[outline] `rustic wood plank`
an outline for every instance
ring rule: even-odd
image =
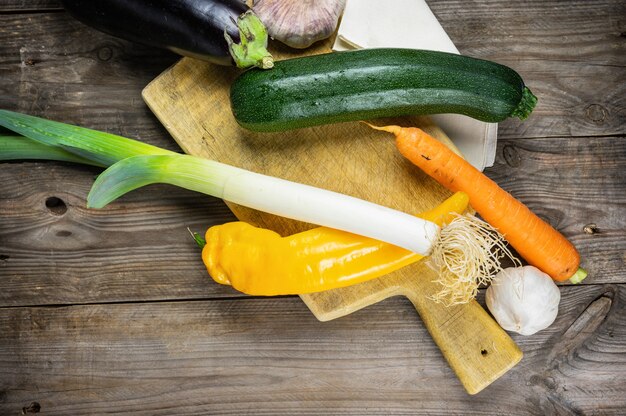
[[[60,0],[3,0],[0,4],[0,13],[5,13],[12,12],[10,13],[21,12],[19,13],[28,12],[57,11],[63,9]]]
[[[141,89],[162,71],[178,60],[178,56],[169,52],[130,43],[101,33],[91,29],[64,13],[0,15],[0,71],[3,75],[0,81],[0,108],[13,110],[120,134],[174,150],[180,149],[146,106],[141,98]]]
[[[617,1],[571,2],[555,2],[529,1],[515,4],[496,0],[474,4],[470,7],[463,1],[429,1],[442,24],[463,53],[500,62],[512,66],[521,73],[540,98],[540,104],[529,120],[523,122],[508,120],[500,124],[500,138],[535,137],[592,136],[625,133],[626,46],[623,37],[624,3]],[[175,55],[160,50],[142,47],[102,34],[79,23],[64,13],[0,16],[0,36],[7,41],[0,45],[0,71],[8,71],[10,82],[0,84],[0,103],[3,107],[25,111],[53,118],[69,118],[76,122],[96,123],[110,129],[117,125],[147,140],[155,138],[154,129],[162,131],[139,101],[139,88],[177,59]],[[120,83],[135,80],[130,88],[121,87]],[[65,81],[64,89],[59,83],[60,78]]]
[[[590,273],[584,284],[612,282],[626,283],[626,197],[624,193],[626,186],[626,138],[597,137],[593,138],[560,138],[521,140],[499,140],[495,167],[486,170],[486,174],[571,240],[581,253],[582,264]]]
[[[622,1],[604,0],[589,1],[529,0],[518,2],[499,0],[472,2],[461,0],[429,0],[428,2],[444,28],[461,52],[468,55],[500,62],[516,69],[539,98],[539,104],[529,119],[523,122],[510,119],[500,124],[499,136],[503,138],[574,136],[587,136],[626,133],[626,43],[624,39],[626,28],[626,3]]]
[[[200,259],[200,251],[190,237],[186,227],[202,232],[212,225],[234,220],[234,216],[221,200],[172,187],[154,186],[131,194],[105,211],[86,209],[86,197],[98,169],[51,162],[47,163],[0,163],[0,306],[55,304],[161,299],[177,299],[233,296],[239,293],[211,281]],[[66,205],[66,211],[61,207],[46,207],[48,197],[57,197]]]
[[[0,308],[0,414],[18,414],[21,408],[36,401],[44,413],[62,415],[130,414],[136,415],[249,414],[387,414],[535,414],[622,414],[626,404],[626,343],[626,286],[562,287],[563,298],[558,319],[550,328],[530,337],[514,337],[525,353],[524,361],[477,396],[467,396],[415,316],[408,301],[396,297],[339,320],[323,323],[316,321],[298,298],[236,300],[30,308]]]
[[[624,414],[626,394],[624,285],[562,287],[561,314],[553,327],[532,337],[514,337],[525,352],[524,362],[478,396],[466,397],[406,299],[393,299],[332,323],[317,323],[297,298],[26,308],[0,307],[0,414],[18,414],[24,409],[51,414],[316,414],[321,412],[343,414]],[[500,125],[500,138],[555,137],[548,140],[501,141],[498,164],[487,173],[566,233],[581,250],[591,272],[588,283],[624,282],[624,91],[624,20],[626,3],[615,1],[493,1],[480,2],[427,0],[462,52],[508,64],[517,69],[540,97],[540,106],[527,122],[508,121]],[[0,164],[0,247],[14,250],[8,260],[0,249],[0,306],[219,297],[235,294],[208,281],[194,249],[178,230],[228,218],[221,202],[170,188],[156,187],[131,194],[105,213],[86,213],[83,200],[96,170],[59,163]],[[131,44],[93,31],[61,13],[0,15],[0,107],[25,112],[127,135],[171,149],[178,148],[140,100],[139,93],[146,83],[178,58],[172,54]],[[69,212],[56,218],[42,205],[51,190],[69,203]],[[57,244],[83,245],[71,259],[63,249],[59,262]],[[0,6],[13,5],[54,4],[45,0],[6,0]],[[599,233],[588,235],[579,232],[586,219],[597,224]],[[96,278],[83,264],[96,260]],[[87,219],[91,231],[74,221]],[[584,136],[617,136],[590,140]],[[144,230],[148,240],[132,231]]]

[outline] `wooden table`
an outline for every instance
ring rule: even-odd
[[[510,120],[500,124],[496,164],[485,172],[571,239],[580,250],[591,276],[580,286],[561,286],[562,299],[558,318],[550,328],[530,337],[513,336],[526,355],[520,364],[477,396],[466,395],[406,299],[394,298],[341,319],[325,323],[317,322],[298,297],[249,298],[211,281],[185,228],[200,230],[235,218],[220,200],[165,186],[153,186],[131,193],[102,211],[85,209],[85,198],[98,169],[55,162],[0,162],[0,415],[41,412],[52,415],[129,414],[136,415],[259,414],[624,414],[626,410],[626,9],[623,1],[436,1],[428,2],[460,50],[467,55],[494,60],[517,69],[541,100],[536,110],[526,123]],[[141,100],[140,90],[178,58],[173,54],[135,45],[91,30],[68,16],[55,0],[5,0],[0,3],[0,107],[120,134],[174,150],[177,146]]]

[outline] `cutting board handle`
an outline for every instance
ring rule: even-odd
[[[420,262],[410,267],[410,276],[402,274],[394,274],[362,283],[353,287],[300,296],[320,322],[336,319],[393,296],[405,296],[411,301],[443,355],[469,394],[476,394],[496,380],[517,364],[521,359],[523,354],[511,338],[482,307],[476,300],[466,304],[447,307],[434,302],[431,298],[440,288],[436,282],[437,274],[426,264]]]
[[[403,286],[402,292],[413,304],[438,347],[468,393],[476,394],[486,387],[518,363],[523,355],[517,345],[486,311],[474,300],[467,304],[447,307],[442,314],[442,307],[429,297],[439,289],[433,281],[436,276],[433,271],[431,274],[419,275],[418,279],[429,279],[428,285]]]

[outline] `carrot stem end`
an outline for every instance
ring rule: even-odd
[[[578,268],[577,272],[568,280],[573,284],[578,284],[584,280],[587,277],[588,273],[585,269],[581,268]]]

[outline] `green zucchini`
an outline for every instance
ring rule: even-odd
[[[395,116],[449,113],[463,114],[485,122],[499,122],[509,117],[527,118],[538,100],[525,85],[519,74],[509,67],[492,62],[449,53],[409,49],[391,49],[385,48],[340,52],[278,61],[272,70],[251,69],[240,75],[232,84],[230,94],[232,110],[237,122],[244,128],[259,132],[281,131],[318,125]]]

